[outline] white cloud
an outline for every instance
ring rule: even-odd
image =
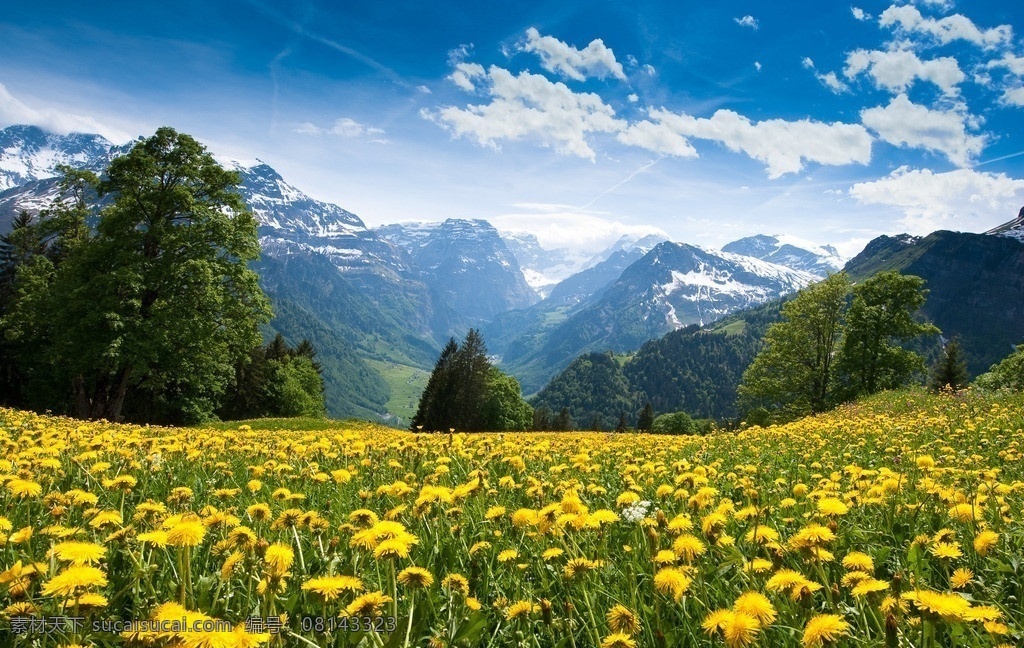
[[[321,128],[309,122],[305,122],[293,129],[296,133],[320,136],[328,135],[351,139],[360,138],[365,138],[377,143],[386,143],[382,136],[386,133],[383,129],[364,125],[348,117],[342,117],[335,120],[334,124],[329,128]]]
[[[455,64],[453,72],[448,77],[456,86],[468,92],[475,92],[474,80],[485,76],[487,71],[480,65],[475,63],[460,62]]]
[[[944,94],[951,96],[957,94],[959,85],[966,77],[953,57],[944,57],[928,60],[922,60],[913,52],[907,49],[900,49],[884,51],[858,49],[848,54],[844,74],[849,80],[865,72],[872,78],[876,86],[897,93],[904,92],[918,79],[929,81],[939,87]]]
[[[839,80],[835,72],[830,72],[823,74],[818,72],[812,59],[805,57],[802,62],[803,67],[813,71],[816,77],[819,81],[833,92],[837,94],[848,92],[849,88],[846,84]]]
[[[761,70],[763,66],[762,65],[759,61],[755,61],[754,64],[755,69],[758,71],[760,71]]]
[[[64,111],[51,107],[39,109],[31,107],[11,94],[3,83],[0,83],[0,127],[16,124],[34,125],[53,133],[64,135],[74,132],[96,133],[115,143],[124,143],[130,141],[134,136],[118,128],[104,124],[92,117]]]
[[[425,111],[420,114],[448,127],[456,137],[469,136],[486,146],[497,147],[501,140],[513,141],[531,138],[543,145],[553,147],[557,152],[595,160],[595,153],[587,141],[589,133],[618,132],[624,127],[624,122],[615,118],[614,110],[594,93],[575,93],[562,83],[549,81],[545,76],[525,72],[515,75],[502,68],[491,66],[480,83],[487,82],[491,103],[481,105],[470,105],[465,108],[445,107],[434,113]]]
[[[1015,75],[1024,76],[1024,57],[1018,57],[1006,52],[1002,58],[990,61],[986,65],[987,69],[992,69],[1001,67],[1005,68]]]
[[[656,76],[656,70],[653,65],[645,64],[642,68],[643,71],[650,76]]]
[[[627,96],[627,100],[631,103],[636,103],[640,100],[639,99],[638,95],[636,93],[632,93]]]
[[[536,236],[540,245],[546,249],[566,248],[594,252],[604,250],[625,235],[635,238],[653,234],[669,237],[663,230],[649,225],[629,225],[616,220],[608,220],[606,216],[576,210],[571,207],[560,205],[522,205],[516,205],[525,211],[502,214],[487,218],[497,229],[504,231],[527,231]]]
[[[984,147],[985,137],[967,134],[968,116],[962,106],[947,110],[932,110],[924,106],[912,103],[904,93],[892,98],[887,106],[861,110],[862,123],[877,133],[881,139],[894,145],[923,148],[941,152],[953,163],[965,167]]]
[[[656,153],[685,158],[694,158],[699,157],[697,151],[684,136],[663,120],[659,119],[657,123],[645,120],[633,123],[616,137],[621,143],[642,148]]]
[[[1001,97],[1001,101],[1009,105],[1020,106],[1024,107],[1024,87],[1016,87],[1005,91]]]
[[[888,176],[876,181],[854,184],[849,191],[850,195],[862,204],[887,205],[898,209],[904,213],[903,224],[911,234],[926,234],[941,228],[966,231],[984,231],[1014,217],[1024,197],[1024,179],[1011,178],[1002,173],[982,173],[967,168],[937,174],[929,169],[912,169],[901,167]]]
[[[851,12],[853,16],[856,20],[863,21],[869,20],[873,17],[860,8],[859,7],[851,6]]]
[[[774,119],[754,123],[747,118],[729,110],[717,110],[711,118],[697,118],[684,113],[676,114],[664,109],[649,110],[651,120],[634,124],[619,137],[620,141],[640,146],[659,153],[686,156],[691,147],[686,137],[720,142],[732,151],[741,152],[766,164],[769,178],[775,179],[785,174],[801,171],[805,162],[814,162],[827,165],[864,164],[870,162],[872,137],[862,126],[840,123],[825,123],[808,120],[790,121]]]
[[[617,61],[612,50],[606,46],[601,39],[593,39],[584,50],[580,50],[551,36],[541,36],[537,29],[531,27],[526,32],[527,40],[522,46],[522,50],[538,54],[541,60],[542,67],[550,72],[560,74],[573,80],[582,81],[588,76],[603,78],[610,76],[620,79],[626,78],[622,65]]]
[[[416,87],[417,91],[418,91],[423,94],[432,94],[432,92],[428,86],[424,85],[420,85]]]
[[[750,28],[756,30],[760,27],[757,19],[750,15],[746,15],[741,18],[734,18],[734,20],[738,25]]]
[[[897,27],[909,32],[916,32],[932,37],[940,44],[947,44],[955,40],[965,40],[981,47],[990,48],[1012,43],[1012,26],[1002,25],[988,29],[981,29],[965,16],[957,14],[938,19],[924,17],[918,9],[911,5],[892,5],[881,14],[879,24],[884,27]]]

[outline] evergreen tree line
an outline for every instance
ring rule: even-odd
[[[409,428],[414,431],[489,431],[530,429],[533,421],[534,410],[522,399],[519,382],[493,366],[487,357],[486,346],[478,330],[470,328],[460,346],[453,337],[442,350],[420,398],[417,410]]]
[[[222,410],[244,416],[271,414],[268,403],[280,405],[289,411],[323,412],[323,394],[311,344],[287,349],[282,340],[263,348],[259,327],[271,319],[270,305],[248,264],[260,255],[255,220],[237,192],[239,174],[222,169],[204,147],[189,136],[163,127],[152,137],[138,142],[127,154],[112,161],[101,177],[87,171],[61,166],[57,200],[36,219],[22,213],[0,243],[0,402],[6,405],[71,415],[81,418],[163,423],[191,423],[209,419]],[[243,403],[254,403],[253,393],[267,398],[256,410],[246,411]],[[261,368],[249,366],[259,356]]]

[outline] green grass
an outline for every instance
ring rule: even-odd
[[[737,320],[721,327],[712,328],[712,330],[730,335],[736,335],[741,334],[745,331],[746,323],[744,320]]]
[[[430,370],[387,361],[371,359],[367,361],[385,380],[391,388],[391,397],[386,404],[387,411],[391,414],[400,418],[402,422],[395,422],[400,427],[406,427],[415,413],[420,396],[429,378]]]

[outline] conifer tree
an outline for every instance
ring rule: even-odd
[[[943,353],[934,366],[929,381],[929,387],[935,391],[947,388],[957,392],[966,385],[968,377],[966,363],[963,357],[962,348],[958,337],[954,336],[944,347]]]
[[[655,419],[653,407],[650,402],[647,402],[641,411],[637,423],[637,430],[643,432],[650,432],[652,428]]]

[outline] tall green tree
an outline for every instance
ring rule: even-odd
[[[918,336],[939,334],[939,329],[932,324],[917,322],[913,316],[926,301],[927,291],[923,288],[925,280],[913,275],[902,275],[895,271],[886,271],[877,274],[854,286],[852,303],[846,313],[843,340],[837,369],[839,398],[848,399],[906,385],[915,375],[924,373],[925,366],[923,356],[899,346]]]
[[[848,276],[841,272],[803,290],[782,308],[783,321],[772,325],[765,334],[764,347],[744,374],[738,393],[744,410],[761,406],[786,412],[787,417],[822,411],[833,404],[829,390],[832,383],[834,364],[842,340],[843,314],[851,288]]]
[[[52,219],[59,261],[46,268],[40,260],[19,296],[15,316],[0,322],[5,334],[27,334],[16,326],[29,320],[47,322],[35,358],[61,379],[72,399],[66,410],[81,418],[155,418],[179,422],[200,420],[210,415],[234,376],[234,364],[260,343],[258,325],[269,320],[270,307],[247,263],[259,256],[256,223],[236,191],[240,176],[222,168],[196,139],[163,127],[110,164],[97,192],[109,202],[100,212],[94,234],[84,225],[89,206],[89,177],[66,172],[65,183],[74,196],[65,212]]]
[[[968,380],[968,372],[959,338],[955,336],[945,345],[942,354],[935,364],[929,378],[929,386],[934,392],[946,388],[958,391],[966,385]]]
[[[519,383],[490,364],[482,337],[477,330],[471,329],[460,346],[452,338],[441,353],[421,397],[411,424],[411,430],[444,431],[453,428],[466,431],[502,430],[527,430],[534,424],[534,411],[522,398]]]

